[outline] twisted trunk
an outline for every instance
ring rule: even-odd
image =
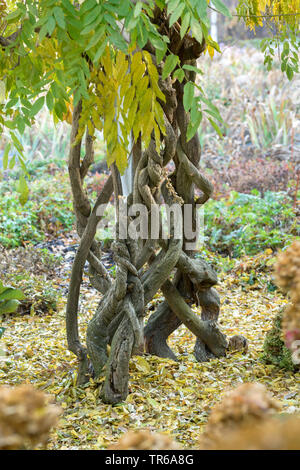
[[[166,130],[166,136],[161,135],[161,152],[157,152],[153,135],[147,149],[141,149],[140,139],[133,145],[132,168],[134,179],[132,192],[127,198],[127,216],[121,220],[118,203],[122,190],[120,175],[115,165],[111,165],[111,174],[92,208],[83,186],[84,179],[93,161],[93,142],[87,132],[85,144],[86,156],[81,160],[81,141],[77,140],[80,115],[83,109],[80,102],[74,110],[69,161],[69,169],[78,233],[81,239],[72,269],[66,314],[67,334],[69,349],[78,356],[79,363],[78,383],[82,383],[92,376],[105,375],[105,381],[100,394],[104,402],[116,403],[126,399],[128,393],[129,361],[132,354],[146,352],[160,356],[177,359],[167,343],[168,336],[183,323],[196,337],[194,353],[198,361],[204,361],[226,355],[227,339],[218,328],[219,298],[214,286],[217,282],[216,272],[202,259],[197,257],[188,244],[197,240],[196,206],[205,203],[212,194],[212,185],[199,171],[200,146],[197,134],[187,143],[186,134],[190,118],[183,105],[183,90],[185,82],[173,82],[168,78],[158,83],[167,100],[162,105]],[[116,239],[112,245],[117,274],[113,280],[101,262],[101,248],[95,237],[97,225],[101,217],[96,215],[98,207],[110,200],[113,192],[117,219]],[[87,327],[86,348],[79,341],[77,318],[79,296],[83,270],[86,260],[90,267],[90,282],[102,296],[95,313]],[[192,211],[189,223],[194,234],[192,238],[187,237],[182,227],[178,237],[178,221],[174,215],[170,215],[170,231],[168,240],[163,237],[163,223],[160,217],[156,229],[159,238],[153,238],[151,214],[159,214],[163,203],[171,207],[175,204],[184,226],[188,222],[184,208],[188,204]],[[128,225],[136,220],[136,216],[131,216],[130,208],[136,203],[143,204],[149,217],[147,241],[130,238],[122,239],[119,232],[120,224]],[[191,38],[181,38],[172,28],[170,32],[171,50],[179,56],[182,63],[194,63],[204,47]],[[148,304],[160,289],[165,299],[151,315],[144,329],[144,319]],[[191,309],[192,303],[201,307],[201,318]],[[146,47],[155,63],[155,55],[148,43]],[[194,72],[187,72],[187,80],[195,80]],[[169,174],[168,165],[172,160],[175,169]],[[195,188],[201,191],[201,197],[195,198]],[[155,16],[153,21],[161,25],[161,18]]]

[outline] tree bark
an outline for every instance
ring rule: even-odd
[[[151,238],[151,221],[148,226],[148,241],[136,240],[129,236],[126,240],[121,239],[119,229],[121,221],[117,202],[122,193],[122,186],[119,172],[115,164],[110,167],[111,174],[93,207],[84,189],[84,180],[93,161],[93,140],[87,132],[85,142],[85,157],[81,160],[81,140],[77,139],[82,105],[81,101],[74,109],[69,160],[69,172],[73,196],[78,235],[81,239],[72,270],[66,313],[67,334],[69,349],[77,355],[79,362],[78,383],[84,383],[92,375],[96,377],[105,375],[105,382],[100,394],[103,401],[113,404],[125,400],[128,394],[129,360],[133,354],[142,354],[145,343],[146,352],[176,360],[176,356],[167,343],[169,335],[183,323],[196,337],[194,353],[197,360],[204,361],[225,355],[228,341],[217,325],[220,306],[219,297],[213,286],[217,283],[216,273],[206,261],[196,256],[195,251],[187,247],[187,242],[196,241],[196,215],[197,205],[205,203],[212,194],[213,187],[199,169],[201,148],[197,134],[187,143],[186,134],[190,118],[183,105],[183,90],[187,80],[195,80],[195,72],[186,72],[186,77],[182,83],[170,79],[159,79],[159,85],[166,98],[161,104],[163,110],[166,135],[161,134],[161,150],[157,151],[154,134],[147,149],[142,149],[140,136],[133,147],[132,161],[133,181],[132,193],[127,196],[127,209],[136,203],[143,204],[148,214],[159,213],[162,204],[177,204],[184,222],[185,212],[183,206],[189,204],[192,209],[191,225],[194,233],[194,239],[190,241],[182,229],[181,237],[177,236],[177,220],[171,215],[169,239],[164,239],[162,218],[160,217],[158,227],[158,238]],[[116,268],[115,278],[109,275],[101,261],[101,248],[95,237],[97,225],[100,219],[96,212],[99,206],[108,202],[114,194],[116,217],[116,239],[112,244],[113,255]],[[90,282],[102,296],[95,313],[87,326],[86,347],[82,346],[79,338],[77,317],[79,296],[84,266],[87,260],[90,267]],[[170,51],[179,55],[181,65],[194,63],[206,46],[188,36],[181,38],[175,26],[169,27],[166,11],[154,16],[153,22],[170,37]],[[164,298],[144,328],[144,319],[148,304],[160,289]],[[190,307],[194,304],[201,307],[201,319]],[[128,215],[121,223],[128,224],[135,221],[135,216]],[[152,55],[152,59],[155,64],[155,52],[149,43],[145,47]],[[200,197],[195,197],[195,188],[201,191]],[[168,166],[171,161],[175,165],[171,172]]]

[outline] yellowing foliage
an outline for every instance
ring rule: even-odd
[[[89,99],[83,100],[83,110],[80,121],[80,126],[77,139],[82,139],[86,124],[92,136],[96,128],[102,131],[107,144],[108,154],[108,167],[115,161],[122,174],[127,166],[127,156],[129,149],[131,131],[135,142],[141,135],[141,140],[145,147],[149,145],[152,131],[155,132],[156,143],[158,150],[160,145],[160,131],[165,132],[163,112],[157,99],[166,100],[158,85],[158,73],[150,54],[145,51],[140,51],[127,55],[119,50],[114,56],[108,46],[100,61],[100,69],[93,70],[89,87]]]
[[[238,7],[238,11],[241,15],[245,15],[245,21],[247,25],[251,30],[255,31],[256,26],[263,26],[263,22],[264,18],[268,17],[276,24],[278,29],[280,30],[284,29],[286,25],[295,26],[299,21],[299,17],[296,13],[300,13],[300,5],[299,0],[252,0],[250,1],[240,1]]]

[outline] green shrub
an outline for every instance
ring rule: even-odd
[[[15,289],[10,286],[4,286],[0,279],[0,316],[5,314],[12,313],[16,311],[20,305],[20,300],[24,299],[24,293],[19,289]],[[0,340],[5,330],[5,327],[0,327]],[[3,358],[5,355],[5,351],[0,348],[0,358]]]
[[[263,348],[263,353],[261,357],[262,361],[268,364],[272,364],[276,366],[287,370],[294,371],[296,367],[292,360],[291,351],[286,347],[282,338],[282,329],[281,327],[282,323],[283,311],[276,315],[274,319],[272,328],[266,335]]]
[[[0,280],[0,315],[4,315],[3,314],[15,312],[20,304],[20,300],[24,299],[24,295],[22,291],[18,289],[16,289],[10,286],[4,286],[2,282]]]
[[[53,284],[52,280],[46,280],[44,276],[31,274],[24,272],[16,274],[17,273],[6,275],[6,281],[13,287],[20,287],[24,295],[23,299],[19,301],[15,312],[19,315],[24,315],[31,314],[35,315],[48,314],[57,310],[60,297],[58,290]]]
[[[60,174],[56,174],[55,177],[47,175],[29,183],[30,189],[30,195],[28,201],[22,206],[19,201],[17,194],[11,186],[13,183],[11,180],[2,182],[0,186],[0,244],[8,248],[17,247],[29,241],[33,243],[39,242],[45,239],[46,235],[58,235],[61,233],[70,231],[73,227],[74,219],[70,189],[67,175]]]
[[[18,293],[21,288],[23,296],[19,298],[18,304],[16,309],[18,314],[42,314],[57,310],[60,297],[55,281],[57,268],[62,261],[62,257],[54,256],[46,250],[33,247],[26,248],[21,247],[13,249],[7,250],[0,248],[0,289],[1,287],[1,281],[19,290],[15,291]],[[0,296],[0,314],[1,312],[1,294]]]
[[[244,255],[254,255],[268,248],[275,250],[282,247],[300,234],[299,224],[292,208],[292,199],[283,192],[273,192],[267,191],[262,198],[257,190],[253,190],[250,194],[231,192],[229,198],[223,198],[219,200],[210,200],[205,205],[205,241],[208,248],[219,253],[237,257]]]

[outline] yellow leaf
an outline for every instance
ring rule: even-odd
[[[127,157],[127,153],[124,147],[120,144],[117,145],[115,153],[116,153],[116,157],[115,158],[116,164],[122,176],[127,166],[128,162]]]
[[[123,52],[119,51],[118,51],[116,59],[116,63],[114,69],[114,75],[117,81],[117,82],[121,83],[121,82],[123,79],[128,70],[128,61],[126,60],[126,56]]]
[[[215,49],[210,45],[208,43],[207,49],[209,54],[211,58],[211,60],[214,56]]]
[[[131,89],[130,87],[125,94],[123,105],[123,109],[124,113],[128,113],[127,112],[129,108],[132,104],[133,99],[135,94],[135,89],[132,85]]]
[[[94,134],[95,129],[90,119],[87,124],[89,132],[89,133],[92,137]]]
[[[161,152],[160,151],[160,143],[161,145],[160,136],[161,136],[159,128],[156,122],[154,120],[154,131],[155,135],[156,149],[157,153]]]
[[[4,103],[5,99],[5,85],[4,81],[0,81],[0,104]]]
[[[132,101],[132,102],[128,113],[127,120],[129,128],[132,128],[134,120],[136,115],[138,104],[139,103],[136,100]]]
[[[139,66],[142,62],[142,54],[140,51],[136,53],[132,56],[131,65],[131,73],[135,73],[134,72]]]
[[[128,73],[123,79],[120,86],[119,92],[120,98],[123,98],[125,94],[128,90],[132,88],[131,83],[131,75]]]
[[[148,397],[147,396],[147,400],[150,405],[155,409],[156,409],[160,410],[160,406],[158,402],[155,400]]]
[[[112,69],[112,63],[110,54],[110,50],[108,46],[107,45],[106,50],[101,59],[101,62],[104,67],[105,72],[107,77],[112,77],[113,74]]]
[[[135,359],[135,365],[137,369],[144,373],[150,373],[151,369],[149,363],[141,356],[137,356]]]
[[[136,90],[136,94],[137,98],[138,98],[144,94],[149,84],[149,77],[144,75],[137,85]]]

